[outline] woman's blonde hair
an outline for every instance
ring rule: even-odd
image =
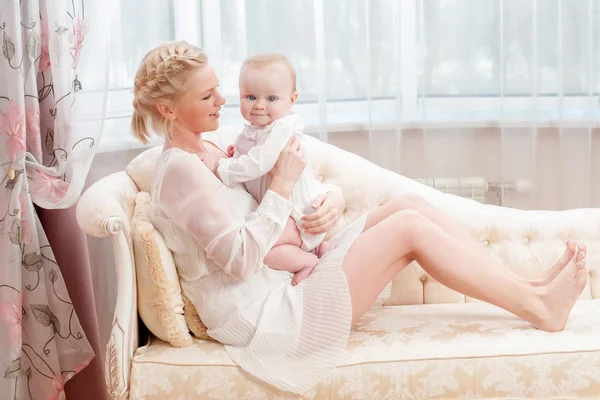
[[[157,109],[157,104],[175,105],[176,96],[186,90],[186,80],[190,72],[204,66],[209,62],[203,50],[184,41],[162,43],[147,53],[137,70],[135,77],[133,93],[134,97],[133,104],[133,112],[131,127],[134,135],[143,143],[147,143],[150,136],[147,127],[148,118],[154,132],[162,136],[172,137],[172,123],[160,115]]]

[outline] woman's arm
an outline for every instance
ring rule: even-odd
[[[181,155],[171,161],[163,178],[159,203],[162,210],[176,225],[192,234],[209,258],[213,260],[227,273],[240,279],[246,279],[260,270],[263,265],[264,257],[281,235],[293,206],[287,199],[304,166],[304,160],[299,156],[297,148],[287,146],[278,160],[270,187],[256,211],[250,213],[242,220],[233,216],[229,210],[228,190],[204,165],[198,157],[190,154]]]

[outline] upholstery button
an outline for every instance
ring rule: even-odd
[[[16,175],[16,173],[14,169],[13,168],[9,168],[8,173],[8,179],[12,181],[13,180],[15,179]]]
[[[424,283],[425,282],[427,281],[427,277],[428,276],[425,275],[421,276],[420,281]]]
[[[528,237],[524,237],[522,241],[524,242],[522,243],[526,245],[529,244],[530,240]]]
[[[486,241],[485,239],[482,243],[485,247],[489,246],[490,243],[489,240],[486,239]]]

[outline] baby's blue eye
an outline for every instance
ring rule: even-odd
[[[271,103],[272,102],[276,100],[276,97],[274,96],[269,96],[268,99]]]
[[[256,97],[254,95],[250,95],[246,97],[250,100],[256,100]]]

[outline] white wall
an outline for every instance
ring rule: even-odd
[[[367,158],[384,167],[413,178],[424,177],[454,177],[483,176],[489,181],[510,181],[518,179],[530,179],[533,186],[531,195],[524,196],[506,191],[503,205],[523,209],[550,209],[554,210],[600,206],[600,129],[574,128],[560,130],[551,128],[539,129],[534,133],[530,128],[482,129],[451,129],[406,130],[399,134],[394,131],[373,131],[369,140],[369,132],[357,132],[329,133],[329,142]],[[493,196],[488,198],[490,202],[496,202],[497,198]]]

